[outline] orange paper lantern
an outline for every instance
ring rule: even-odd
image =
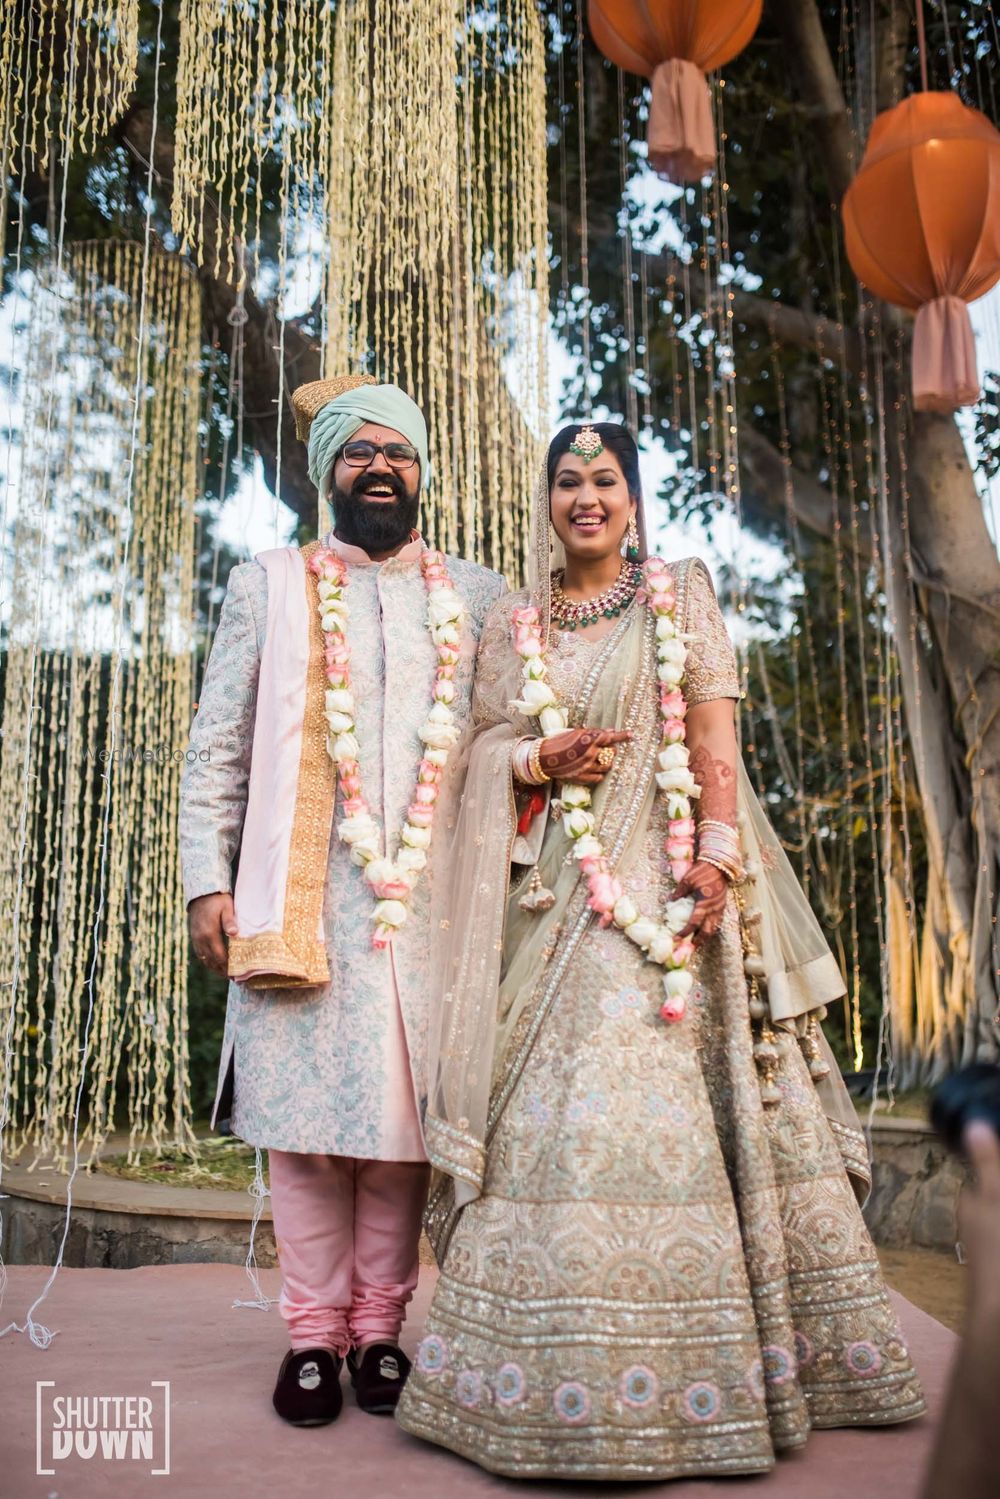
[[[967,106],[953,93],[929,91],[915,95],[875,118],[859,172],[845,195],[842,208],[847,255],[857,278],[882,299],[916,312],[912,356],[914,404],[918,410],[951,411],[975,401],[980,392],[974,338],[967,305],[1000,281],[1000,134],[983,114]]]
[[[711,97],[704,74],[723,66],[747,45],[760,23],[763,0],[589,0],[589,23],[594,40],[606,57],[623,69],[652,79],[652,92],[648,134],[648,157],[654,168],[675,182],[699,179],[714,169],[716,149]]]

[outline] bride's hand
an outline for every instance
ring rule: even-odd
[[[680,939],[691,937],[696,948],[719,930],[725,909],[729,886],[725,876],[715,865],[696,861],[676,886],[671,899],[678,899],[685,896],[694,896],[696,903],[688,923],[678,935]]]
[[[565,731],[545,738],[539,756],[541,767],[551,780],[597,786],[610,769],[615,757],[601,756],[602,751],[619,745],[631,739],[631,734],[625,731],[586,728]]]

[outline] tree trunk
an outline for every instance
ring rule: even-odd
[[[996,945],[1000,864],[1000,565],[959,430],[951,416],[916,413],[905,443],[906,475],[901,474],[894,432],[890,436],[889,538],[885,584],[898,630],[896,638],[905,720],[913,746],[925,822],[929,867],[916,1003],[915,1046],[931,1076],[976,1057],[995,1058],[1000,1046],[995,1018],[1000,990]],[[855,171],[859,152],[816,0],[770,0],[770,9],[795,64],[792,84],[816,118],[831,202],[839,203]],[[910,8],[885,0],[875,10],[878,106],[894,103],[901,94],[906,46],[912,37]],[[885,357],[887,422],[898,408],[891,365]],[[883,330],[902,326],[896,308],[880,307]],[[786,319],[782,332],[799,341]]]
[[[913,995],[914,1015],[905,1018],[894,1008],[893,1033],[902,1085],[935,1081],[960,1063],[965,1015],[975,1004],[972,945],[975,874],[967,822],[963,809],[963,788],[948,694],[926,646],[926,632],[907,568],[902,494],[898,463],[891,465],[885,583],[899,669],[904,717],[913,754],[913,769],[919,790],[927,855],[927,890],[922,912],[919,961]]]
[[[952,774],[957,770],[960,789],[958,822],[950,837],[965,844],[967,871],[963,882],[969,889],[969,964],[960,1060],[992,1059],[998,1055],[996,954],[994,948],[1000,886],[1000,559],[989,531],[961,436],[953,419],[933,413],[915,414],[909,456],[910,524],[913,571],[923,620],[934,643],[947,690],[948,726],[954,738]]]

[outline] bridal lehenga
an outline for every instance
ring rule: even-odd
[[[740,799],[744,838],[760,867],[750,917],[731,893],[722,929],[699,950],[686,1018],[671,1026],[659,1018],[663,974],[617,927],[597,924],[553,810],[538,818],[535,843],[516,834],[510,776],[511,747],[534,727],[511,709],[518,664],[510,645],[510,617],[524,593],[495,604],[480,646],[476,711],[479,723],[456,840],[445,939],[445,985],[426,1127],[436,1174],[426,1221],[441,1275],[398,1418],[406,1430],[508,1476],[616,1480],[764,1472],[779,1451],[804,1445],[811,1427],[888,1424],[919,1416],[925,1404],[858,1205],[869,1184],[864,1135],[815,1017],[844,990],[840,974],[744,774]],[[574,725],[625,726],[634,735],[593,797],[600,837],[640,909],[662,908],[672,886],[662,855],[667,816],[653,778],[659,738],[651,616],[636,602],[600,641],[549,631],[549,676]],[[739,694],[734,658],[708,574],[697,562],[676,564],[678,616],[692,637],[684,692],[690,704]],[[763,1049],[744,969],[747,918],[762,930],[770,1010]],[[548,537],[545,533],[535,594],[548,612]]]

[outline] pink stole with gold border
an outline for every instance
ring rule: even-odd
[[[322,913],[335,799],[335,767],[326,750],[324,645],[317,604],[316,580],[306,564],[319,543],[314,541],[301,548],[287,547],[261,552],[256,556],[267,572],[267,629],[261,659],[248,796],[234,897],[238,935],[229,938],[228,977],[253,988],[300,988],[329,982]]]

